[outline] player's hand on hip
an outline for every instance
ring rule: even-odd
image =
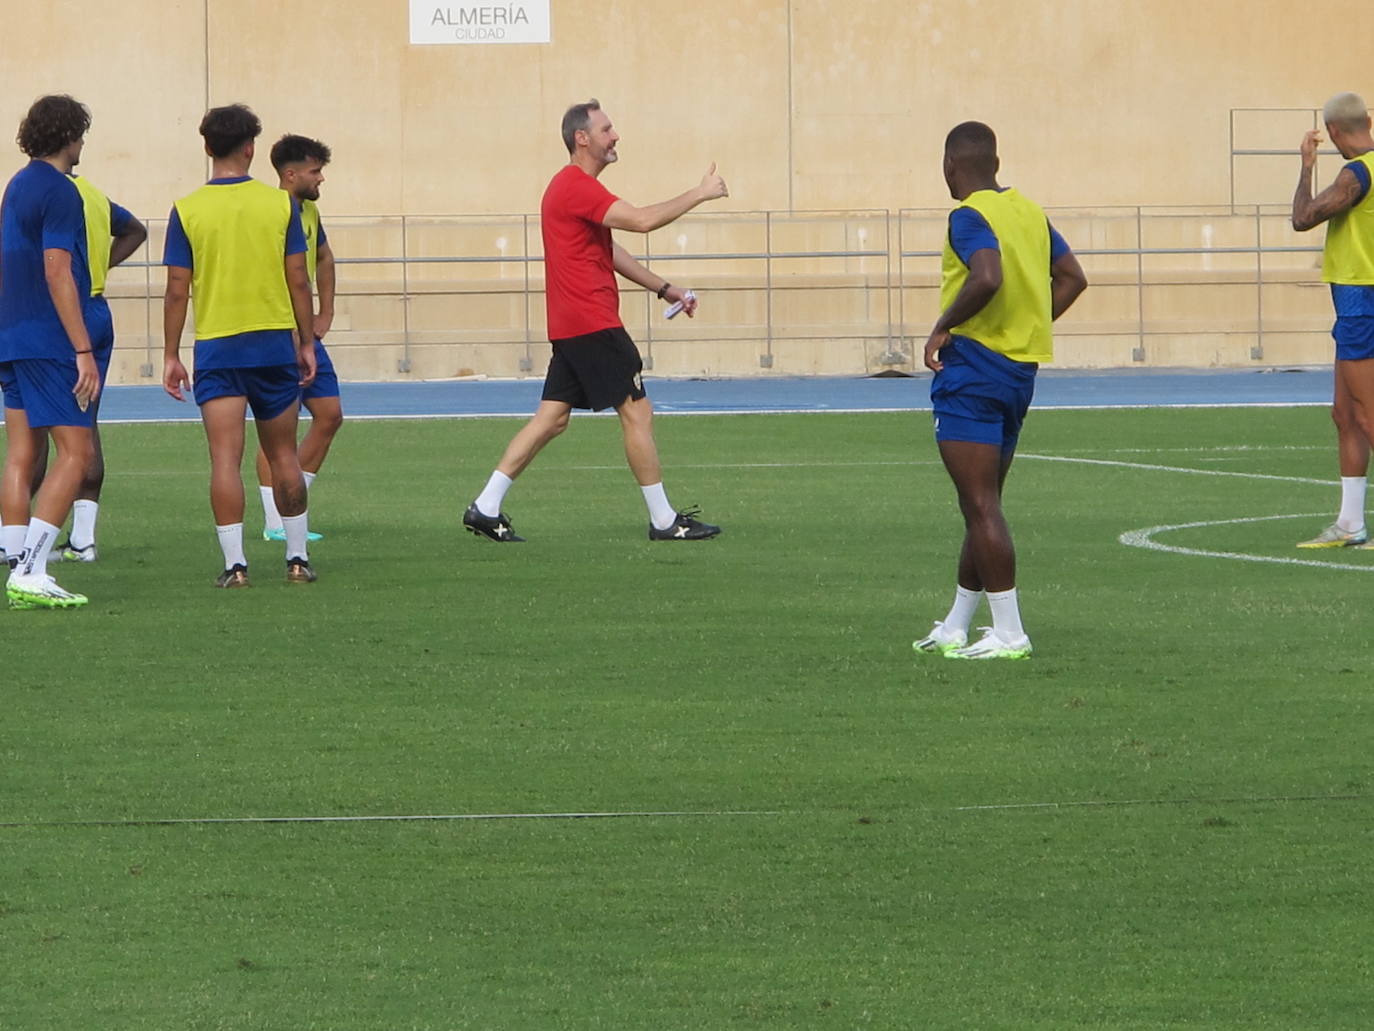
[[[926,367],[937,372],[942,370],[944,364],[939,358],[939,354],[942,348],[948,345],[951,334],[946,330],[935,330],[930,335],[925,345],[923,359]]]
[[[165,391],[174,399],[178,401],[185,401],[186,399],[183,392],[189,390],[191,385],[184,364],[177,358],[168,358],[164,364],[163,386]]]
[[[1324,140],[1319,131],[1314,129],[1309,131],[1305,134],[1300,147],[1300,151],[1302,162],[1304,168],[1312,168],[1315,164],[1318,147]]]
[[[699,186],[704,198],[710,200],[728,197],[729,195],[727,186],[723,178],[716,171],[716,163],[712,162],[703,177]]]

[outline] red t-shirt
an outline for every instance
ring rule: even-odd
[[[546,190],[541,205],[541,224],[544,250],[548,335],[551,340],[559,340],[620,326],[618,287],[614,273],[611,229],[600,222],[617,197],[575,164],[568,164],[555,175]]]

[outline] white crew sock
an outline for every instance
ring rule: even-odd
[[[247,562],[243,548],[243,523],[237,523],[215,527],[224,559],[224,569],[228,570],[237,565],[247,566]]]
[[[514,481],[503,473],[498,470],[492,473],[487,484],[474,503],[481,514],[493,518],[500,515],[504,498]]]
[[[651,522],[654,528],[661,530],[667,529],[673,525],[677,517],[677,513],[668,500],[663,484],[659,483],[640,487],[649,512]]]
[[[984,592],[971,590],[957,584],[955,598],[949,613],[942,622],[942,626],[947,629],[961,630],[967,632],[984,596]]]
[[[283,522],[276,506],[274,495],[274,488],[270,486],[259,486],[260,493],[264,515],[264,529],[268,531],[279,530],[283,529]]]
[[[302,474],[306,484],[307,491],[312,487],[313,483],[317,477],[318,473],[302,470]]]
[[[308,561],[307,543],[308,539],[308,511],[296,516],[282,517],[286,540],[286,557],[287,561],[298,558]]]
[[[99,506],[98,502],[87,500],[76,500],[73,505],[72,525],[69,540],[73,548],[82,549],[95,544],[95,531]]]
[[[1365,508],[1367,488],[1367,477],[1351,477],[1341,476],[1341,506],[1337,521],[1338,527],[1348,532],[1359,530],[1365,526]]]
[[[49,555],[60,531],[58,527],[32,517],[29,522],[17,571],[21,576],[46,576]]]
[[[1003,592],[988,592],[986,596],[992,613],[994,631],[1001,640],[1009,643],[1025,636],[1020,615],[1016,589],[1012,588]]]
[[[0,550],[4,551],[9,561],[17,562],[23,550],[25,538],[27,533],[27,524],[7,524],[0,527]]]

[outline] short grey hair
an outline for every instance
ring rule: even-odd
[[[591,111],[601,110],[599,101],[592,97],[589,101],[573,105],[564,114],[561,125],[562,137],[570,155],[575,151],[575,135],[577,131],[586,130],[589,124]]]
[[[1352,92],[1343,92],[1331,97],[1323,106],[1323,119],[1325,123],[1346,130],[1362,128],[1370,125],[1370,115],[1364,100],[1358,95]]]

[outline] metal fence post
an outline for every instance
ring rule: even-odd
[[[403,330],[403,353],[397,364],[398,373],[409,373],[412,369],[410,351],[410,307],[411,301],[409,289],[408,220],[406,215],[401,215],[402,284]]]

